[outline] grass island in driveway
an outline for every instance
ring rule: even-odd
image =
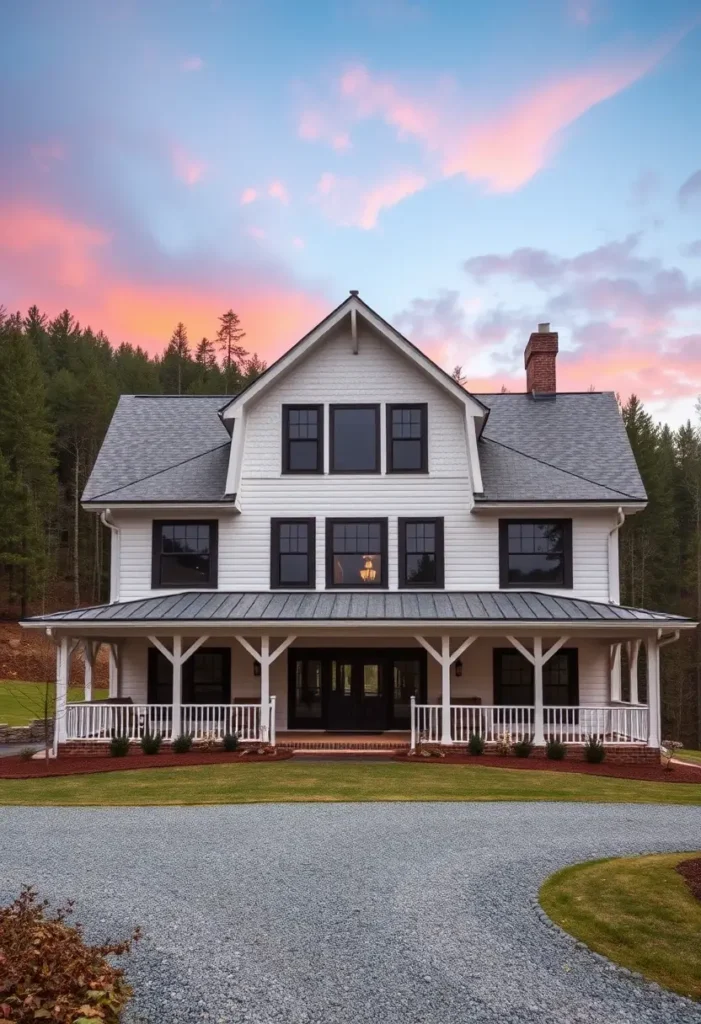
[[[429,801],[551,801],[701,804],[701,784],[675,784],[542,771],[460,765],[425,766],[399,763],[305,762],[295,760],[265,764],[228,764],[126,771],[52,778],[0,780],[0,804],[27,805],[110,805],[114,806],[310,802]]]

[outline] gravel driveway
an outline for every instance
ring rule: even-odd
[[[560,866],[583,859],[640,852],[701,848],[701,808],[689,807],[567,804],[414,803],[228,806],[193,808],[0,808],[0,897],[11,897],[25,881],[53,899],[77,896],[77,909],[91,939],[121,937],[139,922],[147,935],[127,965],[136,993],[126,1022],[255,1022],[381,1024],[554,1024],[701,1024],[701,1008],[622,974],[543,924],[531,903],[541,880]]]

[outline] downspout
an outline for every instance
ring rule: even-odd
[[[112,535],[111,542],[110,579],[110,603],[117,601],[119,597],[120,550],[120,530],[113,521],[110,521],[111,513],[111,509],[105,509],[100,514],[100,520],[102,524],[110,530]]]
[[[614,546],[614,535],[616,535],[625,522],[625,515],[621,506],[617,510],[617,522],[609,532],[608,537],[608,568],[609,590],[609,602],[615,604],[620,604],[620,572],[618,554],[614,560],[613,550]],[[615,576],[615,586],[614,583],[614,574]]]

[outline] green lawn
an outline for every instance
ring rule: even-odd
[[[701,785],[654,783],[562,773],[459,766],[331,762],[306,763],[294,760],[267,764],[231,764],[138,770],[79,776],[22,780],[0,780],[0,804],[67,805],[132,805],[211,804],[278,802],[498,800],[616,802],[682,804],[701,804]]]
[[[673,868],[690,854],[673,854],[599,861],[572,866],[552,875],[541,888],[540,901],[547,914],[562,927],[597,952],[681,994],[701,1000],[701,902],[692,895],[684,880]]]
[[[46,683],[0,680],[0,724],[15,725],[25,725],[34,719],[43,717]],[[83,687],[70,687],[68,701],[82,701],[84,692]],[[101,699],[107,696],[108,690],[103,688],[94,690],[94,699]],[[51,707],[50,714],[53,714],[55,684],[49,684]]]
[[[688,748],[679,750],[675,753],[675,757],[685,761],[697,764],[701,764],[701,750],[697,750]]]

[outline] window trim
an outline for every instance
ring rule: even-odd
[[[324,405],[312,403],[282,404],[282,473],[294,475],[308,475],[323,474],[324,470]],[[293,411],[308,411],[315,410],[318,416],[317,465],[315,469],[298,470],[290,468],[289,447],[290,442],[288,412]]]
[[[428,474],[429,470],[428,463],[428,403],[407,403],[392,403],[386,406],[386,458],[387,464],[386,473],[409,474]],[[393,461],[392,414],[395,409],[418,409],[421,414],[421,465],[419,469],[394,469]]]
[[[501,707],[508,707],[513,705],[503,704],[504,691],[502,676],[502,660],[504,655],[516,653],[520,655],[528,669],[530,676],[530,684],[534,694],[534,669],[517,649],[510,647],[494,647],[492,660],[493,675],[492,679],[494,705]],[[571,713],[577,713],[580,705],[579,654],[579,647],[565,646],[558,651],[556,656],[561,655],[567,657],[569,664],[569,683],[568,706]],[[555,707],[563,705],[552,705],[543,703],[545,707]],[[548,662],[543,668],[545,672]],[[546,684],[544,679],[544,688]]]
[[[400,589],[444,589],[445,585],[444,544],[444,517],[398,517],[398,585]],[[430,583],[420,582],[416,583],[407,581],[406,572],[406,525],[431,522],[435,527],[436,545],[435,559],[436,563],[436,582]]]
[[[515,518],[499,519],[499,577],[501,589],[573,589],[573,582],[572,519],[554,518]],[[564,581],[560,583],[540,583],[529,585],[522,582],[514,583],[509,581],[508,526],[513,524],[526,525],[559,525],[563,530],[564,554]]]
[[[270,578],[271,589],[316,590],[316,519],[312,517],[271,517],[271,536],[270,551],[271,555]],[[309,547],[307,555],[308,573],[310,582],[301,584],[281,583],[280,578],[280,532],[279,527],[284,524],[306,524],[308,528],[308,539]]]
[[[388,588],[388,517],[354,517],[349,517],[326,518],[326,588],[338,590],[357,590],[370,592]],[[336,584],[333,580],[333,526],[346,523],[365,524],[380,524],[380,534],[382,562],[381,578],[379,582],[368,584]]]
[[[155,590],[199,590],[218,589],[218,520],[192,519],[159,519],[152,522],[152,557],[151,588]],[[207,583],[189,584],[167,584],[161,583],[161,556],[162,528],[166,526],[182,526],[186,525],[207,525],[210,531],[209,579]]]
[[[381,441],[380,437],[381,423],[381,407],[379,403],[342,403],[329,405],[329,473],[339,475],[373,475],[380,474],[382,470],[381,461]],[[336,410],[360,410],[363,409],[372,409],[375,413],[375,458],[376,468],[372,470],[365,469],[361,470],[341,470],[334,468],[335,440],[335,418],[334,414]]]

